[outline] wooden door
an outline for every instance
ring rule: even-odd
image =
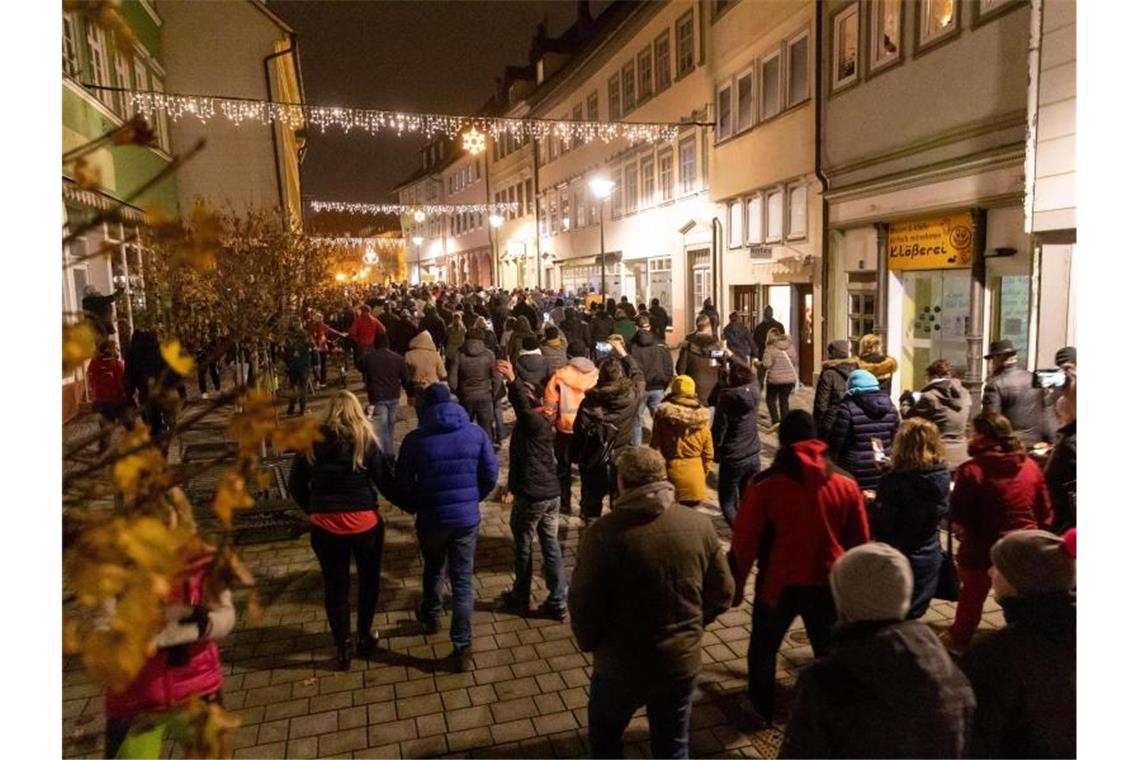
[[[793,286],[793,296],[796,320],[796,328],[795,338],[797,345],[800,381],[807,386],[813,384],[814,346],[814,295],[810,284]]]

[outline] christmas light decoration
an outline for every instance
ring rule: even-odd
[[[349,236],[312,236],[313,240],[323,243],[348,246],[359,246],[363,245],[372,248],[391,249],[400,247],[404,245],[404,241],[400,238],[367,237]]]
[[[411,214],[417,223],[422,222],[428,217],[442,216],[454,214],[472,213],[500,215],[518,211],[519,204],[515,202],[480,204],[378,204],[325,201],[310,201],[310,208],[316,212],[329,212],[355,214],[373,214],[394,215]]]
[[[413,213],[413,217],[416,223],[421,223],[425,220],[426,216],[424,212],[420,210],[417,210]]]
[[[369,244],[363,256],[363,260],[365,264],[371,266],[376,264],[379,260],[379,256],[374,248]]]
[[[468,131],[463,134],[463,149],[475,157],[485,150],[486,146],[486,139],[484,135],[473,127]]]

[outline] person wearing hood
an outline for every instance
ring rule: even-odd
[[[299,404],[299,413],[304,416],[306,410],[314,345],[310,336],[303,329],[300,321],[294,321],[290,326],[284,342],[283,358],[286,369],[287,378],[292,389],[285,415],[292,416],[295,405]]]
[[[649,327],[648,319],[638,318],[639,329],[633,338],[629,354],[641,370],[645,379],[645,392],[642,396],[637,413],[637,423],[634,430],[633,446],[641,446],[643,438],[643,422],[645,411],[649,411],[651,419],[655,416],[659,405],[663,399],[666,391],[674,376],[673,360],[670,351]]]
[[[353,339],[355,350],[355,363],[358,367],[364,355],[373,349],[377,333],[386,331],[385,325],[372,312],[371,308],[366,304],[361,304],[357,310],[357,314],[348,331],[348,335]]]
[[[721,350],[721,345],[713,335],[711,323],[707,315],[702,314],[696,318],[696,330],[686,338],[680,347],[675,369],[677,375],[684,374],[693,378],[696,386],[696,394],[702,405],[709,406],[709,396],[719,380],[721,362],[715,354]]]
[[[527,300],[523,292],[519,292],[516,304],[512,311],[512,315],[516,317],[516,330],[519,326],[517,319],[520,317],[525,317],[529,329],[533,330],[540,324],[538,312]]]
[[[785,325],[774,317],[774,311],[772,305],[764,306],[763,314],[763,318],[753,331],[753,341],[761,355],[766,347],[769,334],[775,328],[780,335],[786,333]],[[758,380],[762,387],[764,380],[763,373]]]
[[[447,337],[447,326],[433,305],[428,304],[423,307],[423,316],[419,321],[419,330],[426,330],[430,335],[437,350],[442,350],[445,345]]]
[[[513,363],[518,357],[519,353],[523,350],[522,345],[523,341],[529,338],[537,339],[536,335],[527,321],[525,317],[516,317],[513,331],[510,339],[507,344],[507,358]]]
[[[829,655],[809,665],[798,678],[793,706],[779,755],[784,758],[865,757],[963,757],[977,703],[970,682],[952,661],[928,625],[906,618],[913,583],[909,563],[897,550],[883,543],[869,543],[850,549],[834,563],[828,578],[839,620]]]
[[[847,550],[870,540],[863,496],[856,481],[833,466],[826,456],[828,446],[818,438],[810,413],[794,409],[779,430],[780,447],[772,464],[747,483],[733,528],[730,561],[737,579],[733,607],[743,604],[745,583],[754,566],[757,570],[752,626],[748,652],[748,693],[753,708],[769,721],[775,710],[776,659],[785,634],[796,616],[802,617],[815,657],[821,657],[829,644],[836,613],[827,580],[833,563]]]
[[[376,435],[381,444],[383,455],[394,459],[396,455],[395,432],[401,388],[406,388],[411,384],[406,359],[389,348],[388,335],[378,333],[374,351],[364,357],[361,369]]]
[[[891,378],[898,368],[897,360],[883,353],[881,336],[869,333],[862,336],[859,341],[859,354],[858,358],[859,368],[868,371],[875,377],[883,391],[889,394],[891,389]]]
[[[723,336],[726,344],[733,354],[749,365],[754,358],[759,358],[757,346],[752,342],[752,337],[747,327],[740,318],[738,312],[734,311],[729,314],[729,322],[724,329]]]
[[[562,514],[571,514],[572,444],[577,413],[586,393],[598,383],[598,370],[592,361],[586,358],[585,348],[576,343],[570,343],[568,350],[569,361],[566,366],[554,372],[547,384],[544,393],[544,404],[555,411],[555,424],[556,432],[554,444],[560,490],[560,510]]]
[[[614,321],[608,312],[599,307],[596,307],[588,324],[591,341],[590,350],[594,351],[598,343],[604,343],[613,332]],[[595,360],[601,359],[595,353]]]
[[[874,492],[877,488],[884,464],[890,453],[891,444],[898,427],[898,414],[886,391],[882,390],[879,383],[869,371],[859,369],[851,372],[848,380],[846,397],[837,407],[827,438],[828,447],[838,466],[853,476],[864,491]]]
[[[950,363],[943,358],[932,363],[926,370],[926,384],[920,392],[904,392],[900,400],[899,409],[903,419],[918,418],[929,420],[937,427],[945,453],[946,462],[951,472],[968,458],[967,445],[967,428],[972,401],[969,393],[958,379],[954,378]]]
[[[537,388],[540,395],[544,392],[545,386],[551,374],[549,363],[541,351],[538,339],[532,335],[528,335],[522,342],[519,353],[513,364],[514,374],[518,375],[521,379]]]
[[[787,416],[789,409],[789,400],[798,379],[798,359],[796,350],[792,345],[790,336],[782,333],[770,333],[766,343],[762,361],[766,370],[767,380],[766,402],[769,415],[770,426],[776,426]]]
[[[402,356],[407,352],[410,341],[419,331],[412,319],[410,312],[402,310],[393,320],[388,331],[391,349]]]
[[[458,672],[472,670],[471,641],[474,603],[473,568],[480,516],[479,505],[495,488],[498,475],[498,464],[489,435],[470,421],[468,413],[451,399],[447,385],[438,382],[424,392],[424,410],[420,425],[405,436],[396,465],[396,482],[400,497],[397,506],[416,516],[415,526],[423,562],[423,599],[416,616],[429,636],[437,631],[443,611],[442,596],[445,564],[451,585],[453,609],[450,636],[454,649],[449,658],[449,667]]]
[[[566,338],[567,355],[570,356],[570,350],[572,346],[579,352],[577,356],[588,356],[591,347],[590,342],[590,334],[588,325],[582,321],[580,313],[577,309],[567,309],[565,321],[559,326]]]
[[[848,356],[848,340],[836,340],[828,344],[827,349],[828,358],[823,363],[817,383],[813,406],[813,417],[821,436],[826,439],[832,418],[833,411],[843,400],[846,394],[848,377],[852,371],[858,367],[858,360]]]
[[[558,298],[555,300],[554,307],[549,312],[549,321],[556,327],[560,327],[565,318],[565,303],[562,298]]]
[[[581,537],[569,595],[572,630],[580,650],[594,653],[588,709],[588,735],[592,757],[622,757],[622,736],[636,709],[645,706],[649,725],[651,755],[662,758],[688,758],[689,721],[693,696],[701,666],[703,629],[727,609],[734,592],[733,578],[711,521],[692,510],[677,508],[662,456],[651,448],[627,448],[616,461],[619,496],[612,511],[593,524]]]
[[[670,318],[668,312],[662,307],[658,298],[653,298],[648,311],[650,318],[651,331],[657,336],[659,340],[665,341],[667,328],[670,322]]]
[[[459,350],[463,345],[466,339],[467,328],[463,322],[463,315],[459,311],[453,314],[451,322],[446,331],[446,339],[444,349],[444,354],[449,366],[453,362]]]
[[[418,419],[420,415],[425,389],[436,382],[448,382],[448,374],[443,361],[428,331],[424,329],[409,342],[409,349],[404,358],[407,367],[408,379],[407,392],[410,400],[414,401]]]
[[[617,318],[614,323],[613,332],[621,336],[628,346],[637,332],[637,326],[630,314],[629,309],[619,309],[617,313]]]
[[[167,432],[173,423],[171,400],[167,394],[179,384],[179,375],[170,368],[162,354],[157,333],[149,329],[139,328],[133,332],[125,357],[123,379],[127,401],[141,410],[141,417],[148,427],[153,440],[158,440]]]
[[[919,618],[925,613],[936,592],[943,555],[940,534],[941,520],[948,515],[951,475],[947,467],[937,427],[927,420],[916,418],[902,422],[892,445],[891,467],[881,476],[875,501],[868,508],[872,535],[876,540],[891,545],[907,557],[913,577],[913,595],[907,619]]]
[[[721,321],[719,313],[715,306],[711,297],[704,299],[700,314],[708,317],[713,337],[719,339],[719,333]]]
[[[960,665],[972,684],[978,707],[968,751],[968,757],[1040,757],[1072,758],[1077,756],[1077,683],[1076,556],[1065,540],[1043,530],[1017,531],[996,542],[990,551],[994,595],[1004,614],[1006,626],[981,640],[966,653]]]
[[[603,360],[598,369],[597,384],[586,392],[577,411],[573,427],[572,460],[578,463],[581,480],[581,502],[583,519],[589,521],[600,516],[604,499],[609,496],[612,509],[616,488],[616,474],[614,463],[620,452],[631,445],[641,389],[639,385],[640,369],[634,365],[638,378],[631,377],[631,366],[622,360],[626,357],[619,339],[610,340],[615,354]]]
[[[494,400],[501,381],[498,372],[494,353],[488,349],[484,341],[484,332],[478,327],[473,327],[467,332],[464,344],[457,354],[450,371],[450,387],[457,396],[461,405],[468,411],[471,420],[484,429],[494,441]]]
[[[735,523],[740,496],[744,483],[761,470],[761,447],[757,414],[761,393],[751,367],[734,360],[729,365],[726,384],[718,385],[710,399],[715,409],[712,424],[714,459],[719,465],[717,484],[720,509],[730,527]]]
[[[991,343],[990,350],[984,357],[989,363],[990,375],[986,380],[982,393],[981,411],[1006,416],[1027,450],[1051,442],[1055,431],[1052,416],[1046,406],[1046,395],[1035,372],[1017,367],[1017,352],[1011,341],[1004,339]]]
[[[547,362],[548,368],[551,373],[566,365],[568,361],[566,350],[567,341],[560,333],[559,328],[552,324],[545,327],[543,333],[543,340],[539,348],[540,352]]]
[[[669,393],[659,406],[654,418],[650,446],[660,452],[666,460],[668,477],[674,488],[677,501],[687,506],[697,506],[704,500],[706,493],[706,478],[712,466],[714,453],[709,411],[701,405],[695,394],[695,385],[692,379],[684,374],[673,378]]]
[[[1047,528],[1052,518],[1050,500],[1042,472],[1036,463],[1026,455],[1024,446],[1009,420],[1000,415],[985,413],[973,419],[974,436],[969,445],[970,459],[961,465],[955,475],[955,486],[950,502],[952,524],[960,541],[957,559],[961,586],[953,624],[949,630],[947,644],[952,651],[962,652],[968,647],[981,619],[984,602],[990,589],[991,548],[1001,538],[1015,531]]]

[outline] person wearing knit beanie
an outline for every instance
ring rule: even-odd
[[[840,621],[846,623],[873,621],[904,620],[908,612],[913,588],[913,577],[909,562],[898,550],[885,543],[871,542],[850,549],[836,561],[832,568],[829,581]]]
[[[523,352],[538,352],[540,347],[540,343],[537,337],[528,334],[521,342],[521,347]]]
[[[857,369],[852,371],[848,378],[847,385],[847,394],[852,396],[868,392],[880,390],[879,382],[876,379],[869,371],[861,369]]]
[[[1064,539],[1048,531],[1042,530],[1022,530],[1010,533],[994,544],[989,554],[993,563],[994,592],[1000,602],[1003,597],[1015,595],[1022,596],[1069,592],[1076,584],[1075,559],[1067,547]]]
[[[686,396],[694,396],[696,392],[695,382],[692,377],[685,375],[677,375],[670,384],[669,395]]]

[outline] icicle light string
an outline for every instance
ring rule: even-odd
[[[326,201],[310,201],[310,208],[316,212],[330,212],[354,214],[383,215],[411,215],[420,223],[424,218],[464,213],[497,214],[504,215],[518,210],[519,204],[515,202],[476,204],[379,204]]]
[[[396,249],[404,246],[404,240],[401,238],[386,238],[364,237],[342,236],[313,236],[312,239],[318,242],[328,244],[348,246],[358,246],[363,245],[376,247],[384,249]]]
[[[360,129],[374,135],[382,131],[393,131],[398,135],[414,133],[429,139],[441,136],[453,138],[471,126],[494,139],[507,136],[518,138],[543,139],[553,135],[567,142],[611,141],[620,138],[633,142],[657,143],[676,139],[681,128],[691,126],[709,126],[704,122],[665,123],[637,122],[611,122],[412,113],[353,107],[333,107],[229,97],[167,93],[91,84],[84,84],[90,89],[125,93],[134,108],[149,116],[162,111],[175,120],[194,116],[203,122],[222,117],[235,125],[251,121],[263,124],[277,123],[295,130],[309,124],[324,132],[332,126],[346,131]]]

